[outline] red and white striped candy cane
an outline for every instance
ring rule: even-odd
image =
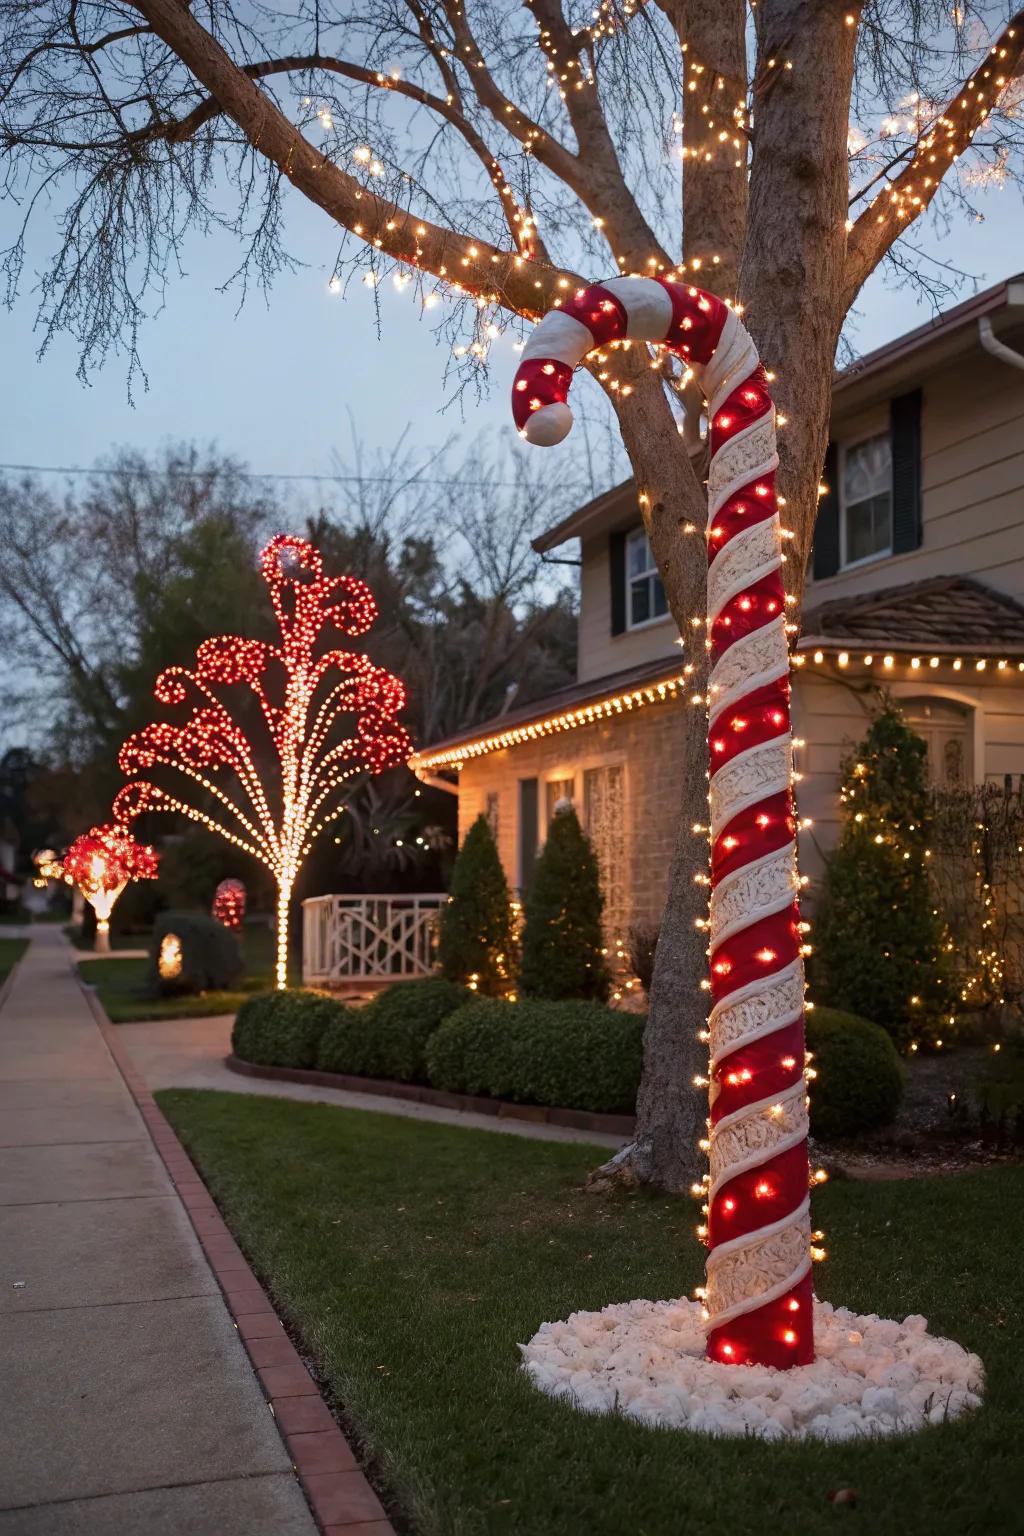
[[[710,1164],[706,1300],[710,1359],[790,1367],[813,1360],[803,974],[792,775],[789,660],[775,475],[778,462],[773,402],[755,346],[736,314],[713,295],[671,280],[617,277],[586,289],[543,318],[525,348],[512,391],[514,420],[528,441],[548,447],[566,437],[573,420],[566,398],[574,370],[593,349],[624,339],[660,344],[680,354],[694,370],[708,404],[711,427],[707,596],[711,658],[709,727],[712,860],[710,1067]]]

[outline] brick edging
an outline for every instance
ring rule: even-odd
[[[284,1325],[231,1234],[194,1164],[133,1064],[93,990],[80,982],[97,1024],[183,1204],[253,1366],[322,1536],[395,1536],[392,1525],[357,1462],[354,1453],[284,1329]]]
[[[517,1103],[488,1097],[467,1095],[439,1090],[423,1085],[316,1070],[254,1064],[229,1053],[224,1063],[232,1072],[249,1077],[293,1082],[415,1102],[442,1108],[613,1135],[631,1136],[635,1126],[635,1117]]]

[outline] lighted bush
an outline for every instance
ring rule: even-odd
[[[545,1000],[582,999],[604,1000],[608,994],[609,978],[604,956],[604,939],[601,920],[604,904],[597,861],[591,844],[572,809],[560,809],[553,818],[526,897],[519,984],[524,995]]]
[[[812,1066],[818,1074],[810,1085],[812,1134],[827,1140],[847,1136],[892,1122],[902,1097],[903,1077],[899,1056],[889,1034],[881,1027],[855,1015],[828,1008],[817,1007],[807,1014],[806,1027],[807,1047],[813,1054]]]
[[[230,988],[238,982],[244,970],[243,956],[236,937],[206,913],[170,911],[158,914],[154,923],[151,943],[148,979],[150,990],[164,995],[189,994]]]
[[[441,978],[395,984],[364,1008],[348,1009],[332,1018],[321,1039],[317,1065],[323,1070],[409,1082],[427,1081],[424,1051],[428,1039],[446,1017],[465,1003],[472,994],[466,989]]]
[[[427,1041],[426,1058],[431,1085],[448,1091],[490,1096],[511,1101],[611,1113],[632,1113],[641,1074],[644,1019],[585,1001],[526,1000],[515,1003],[481,999],[454,1012]]]
[[[509,990],[514,972],[515,939],[508,887],[493,835],[485,817],[481,816],[471,825],[453,866],[449,900],[440,913],[437,956],[444,976],[452,982],[463,983],[475,976],[480,994],[501,995]]]
[[[240,1059],[259,1065],[306,1069],[316,1068],[322,1035],[339,1016],[355,1012],[335,1000],[317,993],[296,990],[270,992],[247,999],[237,1012],[232,1032],[232,1051]]]

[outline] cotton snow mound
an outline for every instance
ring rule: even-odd
[[[837,1440],[907,1433],[959,1416],[980,1406],[984,1372],[980,1359],[952,1341],[929,1335],[925,1318],[911,1315],[900,1323],[814,1301],[815,1362],[785,1371],[767,1367],[723,1365],[705,1357],[705,1329],[700,1304],[684,1300],[655,1302],[640,1300],[571,1315],[567,1321],[543,1324],[529,1343],[521,1346],[523,1367],[537,1388],[588,1413],[616,1413],[645,1424],[723,1435],[751,1435],[770,1440],[787,1437]]]

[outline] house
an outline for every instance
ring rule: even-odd
[[[798,755],[800,813],[814,823],[802,836],[801,865],[813,881],[838,830],[838,786],[843,758],[860,737],[881,688],[891,691],[928,745],[931,776],[940,786],[1017,777],[1024,771],[1024,354],[1024,275],[1007,280],[857,362],[834,380],[829,450],[794,669],[794,731],[806,744]],[[570,798],[594,843],[604,879],[609,934],[622,936],[631,924],[658,920],[677,823],[677,786],[683,773],[682,718],[690,697],[676,633],[642,525],[632,481],[591,501],[535,541],[540,553],[580,541],[580,606],[577,680],[572,686],[417,752],[411,764],[421,778],[458,786],[460,836],[481,812],[492,824],[511,887],[524,890],[557,802]]]

